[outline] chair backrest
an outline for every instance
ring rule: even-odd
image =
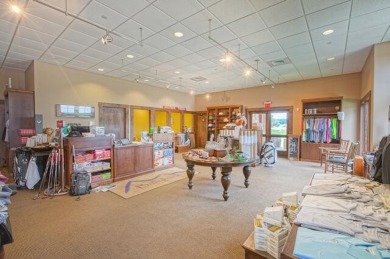
[[[351,142],[348,152],[347,159],[347,161],[352,160],[353,160],[358,153],[359,149],[359,143],[357,142]]]
[[[347,140],[345,140],[341,139],[340,144],[340,150],[344,150],[346,151],[348,150],[351,143],[351,141]]]

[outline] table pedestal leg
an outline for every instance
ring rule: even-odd
[[[216,172],[215,174],[217,167],[211,167],[212,171],[212,177],[214,181],[216,177]]]
[[[251,173],[251,169],[250,166],[244,166],[243,168],[243,172],[245,179],[245,180],[244,184],[247,189],[249,185],[249,181],[248,180]]]
[[[195,173],[194,166],[193,164],[187,164],[187,168],[186,172],[189,180],[188,185],[189,189],[192,189],[193,183],[192,185],[192,180]]]
[[[222,167],[221,170],[222,175],[221,178],[221,182],[224,189],[223,196],[224,200],[227,201],[229,197],[228,190],[229,187],[231,182],[231,175],[232,168],[230,167]]]

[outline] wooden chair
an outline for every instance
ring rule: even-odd
[[[326,157],[326,153],[329,151],[332,151],[342,153],[346,153],[351,143],[351,141],[342,139],[341,141],[340,139],[340,146],[339,148],[321,147],[320,148],[320,165],[321,167],[323,163],[323,159]]]
[[[331,172],[334,173],[336,169],[337,171],[347,173],[351,173],[352,175],[353,170],[354,160],[359,151],[359,143],[355,142],[357,143],[351,143],[348,148],[347,152],[342,152],[329,150],[326,154],[325,167],[325,173],[331,169]]]

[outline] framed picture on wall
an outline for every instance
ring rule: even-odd
[[[68,104],[57,104],[55,105],[56,115],[58,117],[75,117],[94,118],[95,116],[95,107],[91,106],[68,105],[66,105]]]

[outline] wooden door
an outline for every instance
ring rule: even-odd
[[[207,112],[205,111],[203,112],[197,112],[195,115],[195,141],[196,147],[203,148],[205,147],[207,139]]]
[[[125,138],[129,138],[129,105],[114,104],[104,103],[99,103],[99,126],[105,127],[105,133],[114,133],[116,139]]]

